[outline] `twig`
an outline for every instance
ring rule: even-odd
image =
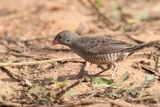
[[[58,105],[59,104],[52,104],[52,106],[42,105],[32,104],[34,105],[22,105],[25,107],[78,107],[81,106],[79,107],[83,106],[81,107],[85,106],[94,105],[94,104],[103,103],[103,104],[106,102],[102,102],[98,101],[100,102],[94,101],[82,101],[78,103],[73,102],[75,103],[62,104]]]
[[[140,64],[141,68],[144,69],[144,70],[149,72],[155,75],[160,77],[160,73],[159,73],[153,69],[144,65]]]
[[[141,44],[145,42],[134,38],[128,34],[126,33],[123,35],[125,36],[129,39],[137,43],[137,44]]]
[[[130,98],[128,99],[134,102],[139,102],[149,100],[155,100],[156,101],[155,97],[153,96],[145,96],[147,97],[142,97],[134,99],[135,98]]]
[[[110,64],[107,68],[104,68],[104,67],[100,65],[97,67],[102,69],[103,70],[99,72],[93,75],[93,76],[97,76],[101,74],[110,69],[111,69],[111,68]]]
[[[84,100],[86,100],[90,98],[95,96],[96,95],[98,94],[93,91],[90,95],[83,99]]]
[[[4,101],[0,101],[0,106],[3,107],[20,107],[21,105],[22,104],[9,102]]]
[[[55,101],[56,102],[67,92],[72,88],[76,86],[84,80],[84,78],[82,78],[78,80],[77,81],[66,88],[58,93],[56,96]]]
[[[141,33],[138,31],[136,32],[126,32],[115,34],[115,36],[123,36],[128,37],[126,38],[138,44],[145,43],[144,41],[136,39],[137,38],[132,37],[132,35],[137,35]]]
[[[0,67],[0,69],[6,73],[7,73],[7,75],[18,82],[20,82],[20,83],[23,87],[24,85],[27,86],[32,86],[32,84],[29,80],[25,80],[19,76],[12,72],[8,69],[4,67]]]
[[[54,104],[51,106],[43,105],[33,104],[29,104],[31,105],[26,104],[14,103],[12,102],[0,101],[0,107],[54,107],[52,106],[59,107],[71,107],[72,105],[71,104],[67,104],[63,105]]]
[[[155,70],[160,73],[160,49],[158,48],[157,56],[156,63]]]
[[[132,106],[126,102],[124,103],[125,102],[119,103],[121,102],[117,101],[107,98],[103,99],[100,99],[102,100],[100,101],[105,100],[105,102],[106,104],[111,103],[109,104],[115,105],[119,107],[127,107],[125,106],[130,107],[134,107]],[[86,100],[92,97],[98,93],[93,92],[95,93],[93,93],[87,97],[82,100]],[[98,101],[98,100],[99,99],[95,100]],[[103,103],[104,103],[104,102],[103,101]]]
[[[119,107],[133,107],[131,105],[126,102],[125,103],[123,102],[119,102],[118,100],[118,102],[114,100],[107,98],[105,98],[107,101],[113,105],[115,105]]]
[[[13,66],[23,66],[34,65],[38,64],[51,63],[60,61],[71,60],[80,58],[78,57],[65,57],[67,58],[54,59],[48,60],[34,61],[28,62],[24,62],[10,63],[0,63],[1,68],[2,67]],[[78,62],[83,62],[81,61],[80,61]]]
[[[99,103],[103,103],[103,104],[106,102],[98,102],[96,101],[92,102],[94,101],[90,102],[87,101],[78,103],[74,104],[76,103],[70,104],[62,104],[60,105],[56,104],[52,104],[52,106],[43,105],[31,104],[30,105],[24,104],[14,103],[10,102],[0,101],[0,106],[3,107],[55,107],[53,106],[58,107],[73,107],[77,106],[75,107],[80,106],[85,106],[89,105],[87,106],[92,105]]]
[[[22,53],[10,52],[6,52],[5,54],[13,55],[17,57],[23,57],[32,58],[37,56],[33,55],[32,55],[28,53]]]
[[[12,72],[8,69],[4,67],[0,67],[1,70],[7,73],[7,75],[14,79],[14,80],[18,81],[18,82],[22,80],[19,76]]]

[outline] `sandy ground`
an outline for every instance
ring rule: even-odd
[[[87,0],[34,0],[30,1],[26,0],[11,0],[13,1],[0,0],[0,35],[1,39],[0,44],[0,63],[19,62],[31,62],[43,60],[58,59],[69,57],[79,57],[72,52],[69,48],[61,45],[52,46],[51,43],[55,35],[62,30],[68,30],[80,33],[83,36],[89,35],[90,36],[96,36],[105,35],[115,39],[122,40],[135,44],[136,42],[128,38],[128,35],[137,40],[145,42],[156,40],[160,40],[160,0],[117,0],[117,2],[113,2],[112,0],[99,0],[104,4],[99,9],[103,14],[114,22],[114,29],[110,29],[110,26],[106,26],[103,21],[97,19],[97,14]],[[62,82],[66,80],[65,87],[75,83],[81,76],[80,72],[84,71],[90,75],[94,75],[102,70],[95,65],[91,65],[88,63],[84,68],[83,64],[75,61],[60,61],[52,63],[39,64],[26,66],[9,66],[1,68],[0,77],[0,103],[20,106],[19,104],[32,105],[63,105],[76,106],[115,107],[136,107],[134,106],[143,107],[156,107],[160,106],[160,83],[158,78],[159,72],[153,73],[155,79],[151,82],[142,90],[138,90],[135,96],[130,95],[125,89],[137,88],[136,89],[141,88],[146,76],[151,75],[151,71],[155,71],[157,50],[154,48],[147,48],[134,54],[122,62],[118,64],[118,70],[113,78],[113,82],[118,82],[126,72],[128,72],[129,78],[120,85],[120,88],[116,89],[112,87],[104,88],[97,88],[93,87],[91,81],[82,82],[73,87],[72,90],[75,95],[63,96],[58,99],[54,98],[61,89],[59,85],[54,83],[48,84],[49,81],[55,79]],[[116,20],[112,19],[112,16],[116,10],[114,6],[117,6],[117,4],[121,7],[124,13],[128,14],[127,21],[128,26],[124,24],[122,20]],[[99,75],[101,77],[109,79],[109,75],[113,74],[111,69]],[[34,86],[25,86],[21,84],[22,80],[21,79],[31,82]],[[15,74],[14,76],[9,75],[7,72],[9,71]],[[142,69],[139,64],[146,66]],[[77,61],[84,61],[80,57]],[[40,88],[39,90],[37,87],[37,83]],[[23,81],[24,83],[28,85],[28,83]],[[108,95],[112,93],[112,97]],[[44,92],[40,92],[44,89]],[[120,25],[120,27],[116,26]]]

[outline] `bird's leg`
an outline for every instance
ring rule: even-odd
[[[88,76],[88,71],[85,70],[86,66],[87,66],[87,62],[83,63],[80,69],[80,72],[78,74],[79,78],[81,78],[85,76]]]
[[[113,72],[110,78],[110,79],[114,79],[113,78],[117,70],[117,68],[116,64],[112,63],[112,68],[113,66],[112,70],[113,68]]]
[[[87,80],[87,82],[91,81],[91,79],[90,75],[89,75],[87,70],[85,70],[88,65],[88,63],[87,62],[83,63],[83,65],[81,67],[80,71],[78,75],[79,80],[80,79],[84,78],[85,83]]]

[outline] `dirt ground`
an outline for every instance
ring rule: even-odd
[[[102,70],[95,65],[85,64],[83,59],[79,58],[68,47],[60,45],[52,46],[52,41],[57,33],[63,30],[68,30],[79,33],[83,36],[100,36],[102,35],[110,37],[114,39],[121,40],[131,43],[136,44],[144,42],[148,42],[156,40],[160,40],[160,0],[29,0],[0,0],[0,81],[0,105],[17,106],[40,106],[44,107],[51,106],[72,106],[115,107],[160,107],[160,72],[157,66],[158,58],[158,49],[153,47],[151,48],[146,48],[137,52],[122,62],[117,64],[118,70],[114,76],[113,81],[109,80],[113,70],[109,70],[97,76],[92,76]],[[82,75],[89,75],[90,78],[83,80]],[[97,84],[96,78],[100,78],[101,82]],[[112,82],[111,85],[106,83],[106,81]],[[77,57],[76,59],[72,59],[72,57]],[[105,85],[104,88],[100,86]],[[63,58],[67,58],[64,61]],[[18,63],[19,65],[14,65]]]

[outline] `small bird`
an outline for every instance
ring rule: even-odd
[[[65,45],[69,47],[78,55],[87,61],[94,64],[100,65],[105,64],[109,65],[113,65],[115,69],[115,63],[122,61],[129,56],[138,50],[145,48],[143,47],[148,47],[155,46],[153,45],[160,42],[158,41],[150,42],[137,45],[131,44],[123,41],[117,40],[112,39],[104,36],[90,37],[83,37],[73,32],[67,31],[63,31],[59,33],[58,33],[54,39],[53,42],[53,44],[60,44]]]

